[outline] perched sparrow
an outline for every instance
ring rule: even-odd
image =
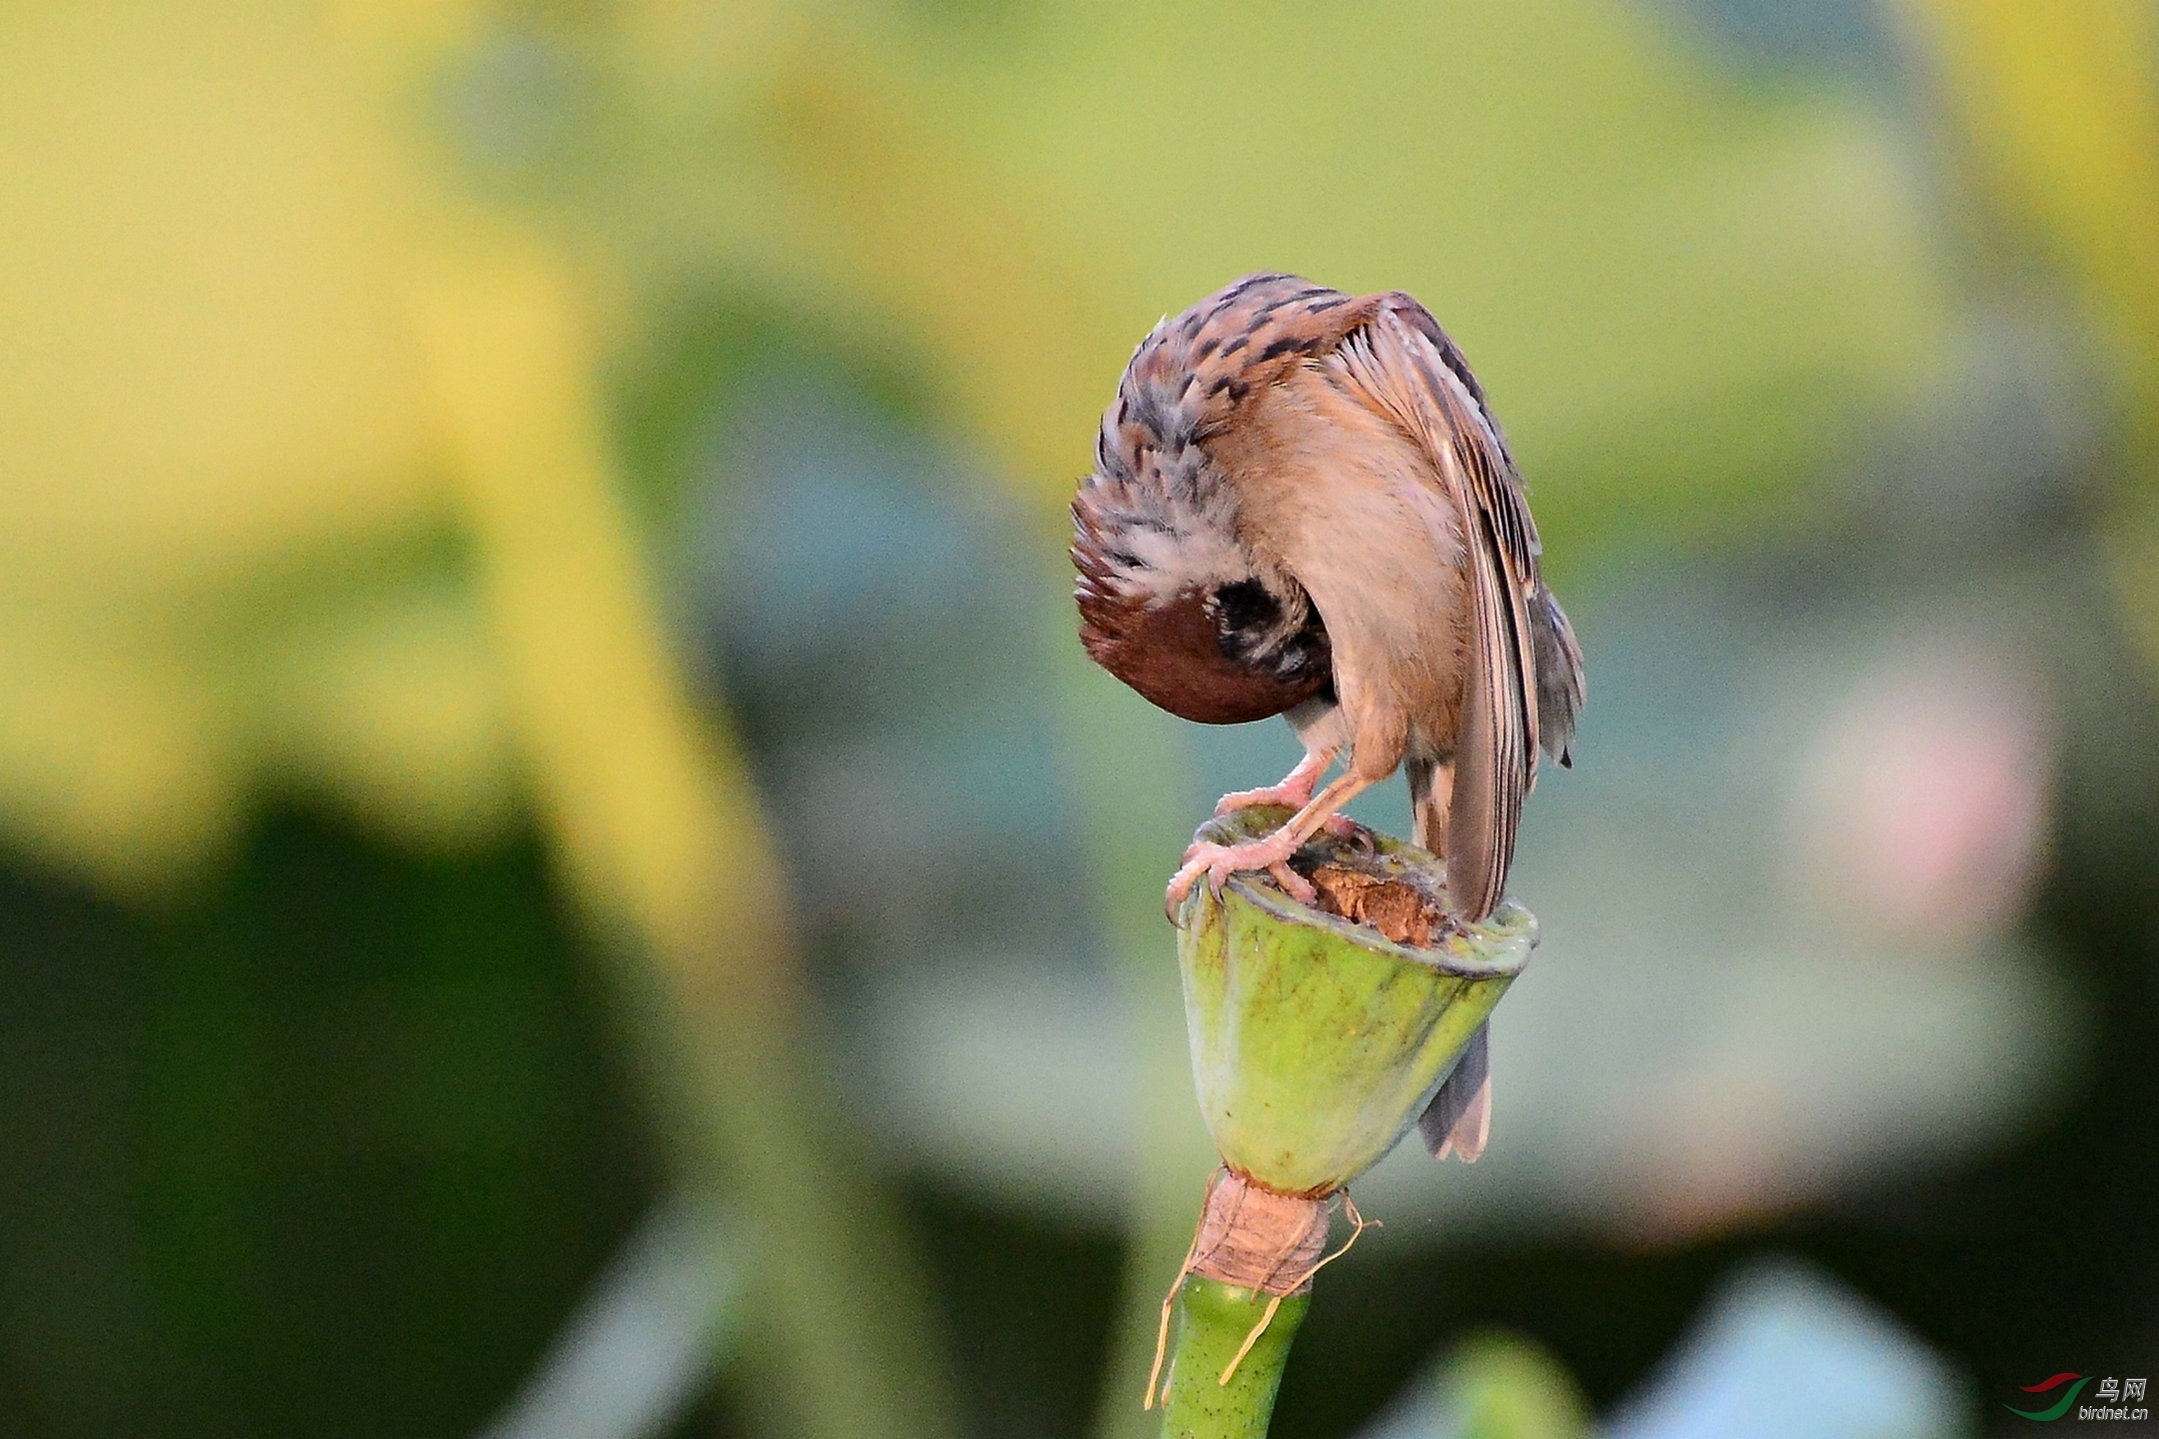
[[[1081,638],[1092,658],[1155,704],[1188,720],[1226,724],[1285,714],[1307,753],[1280,785],[1224,796],[1217,813],[1257,803],[1288,804],[1296,814],[1269,838],[1228,846],[1195,842],[1168,889],[1173,906],[1203,873],[1217,890],[1229,872],[1263,869],[1300,900],[1314,895],[1287,860],[1353,796],[1403,768],[1410,786],[1417,844],[1446,859],[1450,907],[1465,922],[1485,918],[1500,900],[1540,745],[1564,766],[1585,683],[1571,626],[1539,574],[1540,545],[1516,467],[1465,359],[1433,318],[1406,293],[1354,297],[1280,273],[1248,276],[1155,328],[1132,357],[1098,437],[1095,468],[1073,502]],[[1482,1030],[1419,1124],[1433,1153],[1478,1157],[1489,1120],[1488,1054]],[[1317,784],[1338,756],[1346,771],[1321,789]]]

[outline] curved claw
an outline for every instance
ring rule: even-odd
[[[1288,866],[1288,860],[1298,847],[1286,827],[1265,839],[1226,846],[1209,841],[1195,841],[1185,853],[1183,864],[1170,881],[1165,897],[1165,907],[1171,918],[1200,875],[1206,874],[1211,892],[1218,898],[1228,877],[1231,873],[1265,870],[1285,891],[1301,903],[1311,904],[1318,896],[1312,885]]]

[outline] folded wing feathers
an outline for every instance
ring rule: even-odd
[[[1522,802],[1536,778],[1539,692],[1530,599],[1538,586],[1539,541],[1515,468],[1465,369],[1435,321],[1408,296],[1385,296],[1366,327],[1340,348],[1344,364],[1431,456],[1436,473],[1451,487],[1469,539],[1476,624],[1461,740],[1455,768],[1456,797],[1449,839],[1450,885],[1467,918],[1480,919],[1498,904],[1511,861]]]

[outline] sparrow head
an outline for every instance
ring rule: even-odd
[[[1155,327],[1136,349],[1101,425],[1094,469],[1073,503],[1081,637],[1091,657],[1161,708],[1193,721],[1229,724],[1268,718],[1332,689],[1333,671],[1327,632],[1306,591],[1291,576],[1258,563],[1239,539],[1234,486],[1215,470],[1206,447],[1229,427],[1254,387],[1321,352],[1360,316],[1349,296],[1280,273],[1248,275]]]
[[[1073,503],[1080,635],[1089,656],[1160,708],[1195,722],[1230,725],[1278,715],[1332,686],[1331,656],[1324,626],[1306,594],[1291,581],[1262,574],[1236,539],[1229,515],[1171,490],[1099,471],[1085,482]]]

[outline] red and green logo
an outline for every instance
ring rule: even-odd
[[[2080,1392],[2090,1381],[2090,1377],[2067,1372],[2062,1372],[2035,1385],[2021,1386],[2026,1393],[2045,1394],[2067,1383],[2071,1385],[2052,1406],[2041,1410],[2026,1411],[2004,1404],[2011,1412],[2028,1419],[2038,1421],[2052,1421],[2062,1418],[2075,1403]]]

